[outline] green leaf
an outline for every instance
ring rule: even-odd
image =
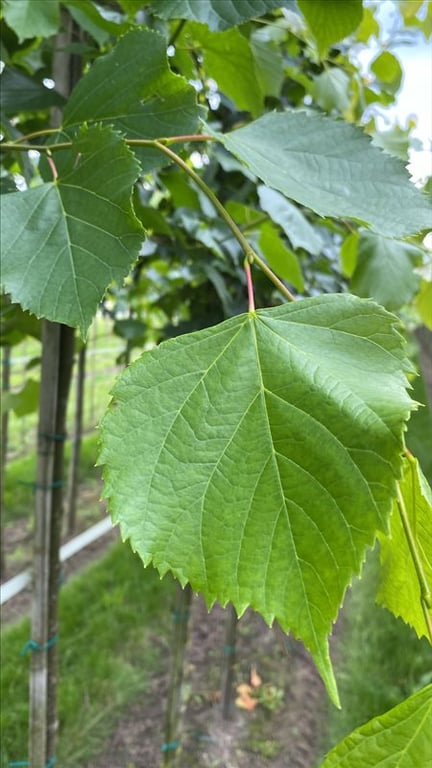
[[[396,501],[390,524],[390,533],[388,537],[379,534],[381,554],[381,573],[380,584],[377,595],[377,601],[414,628],[419,637],[425,636],[430,638],[422,606],[422,594],[413,559],[408,543],[398,506]],[[404,474],[399,484],[404,503],[409,525],[412,531],[425,578],[429,585],[429,600],[432,601],[432,492],[416,459],[410,455],[405,461]],[[432,626],[432,612],[429,606],[430,626]]]
[[[15,393],[7,392],[2,397],[2,410],[10,410],[12,409],[17,417],[22,417],[36,411],[38,407],[39,401],[40,382],[31,378],[26,381],[24,386],[20,391]]]
[[[317,43],[319,53],[322,57],[331,45],[342,40],[354,31],[361,24],[363,11],[362,0],[327,0],[297,0],[297,4],[305,19]]]
[[[219,326],[167,341],[141,357],[122,374],[113,391],[113,406],[103,419],[100,463],[104,463],[105,493],[114,519],[147,566],[152,561],[163,576],[170,569],[183,584],[189,580],[194,590],[201,591],[208,603],[232,601],[240,616],[249,604],[270,623],[276,618],[283,628],[301,638],[312,654],[335,703],[337,693],[328,653],[327,637],[353,573],[358,573],[367,547],[374,542],[376,529],[385,529],[394,493],[395,476],[399,473],[403,423],[412,405],[405,388],[403,341],[394,328],[395,317],[371,302],[340,294],[315,298],[231,318]]]
[[[123,36],[111,52],[97,60],[88,73],[79,82],[73,91],[64,111],[64,127],[77,126],[84,122],[100,122],[111,125],[132,139],[148,139],[193,133],[197,130],[199,118],[203,113],[202,108],[196,105],[196,91],[185,79],[171,72],[168,66],[166,52],[166,40],[158,33],[145,29],[136,29]],[[154,149],[140,148],[135,150],[144,171],[166,164],[168,159]]]
[[[411,18],[415,16],[420,9],[423,4],[424,0],[398,0],[398,6],[401,13],[403,17],[405,22],[406,22]]]
[[[425,768],[430,765],[430,735],[432,731],[432,685],[428,685],[405,700],[400,704],[384,714],[374,718],[344,738],[327,756],[320,768],[397,768]]]
[[[191,2],[191,0],[158,0],[154,8],[155,13],[165,19],[183,19],[205,23],[211,30],[218,31],[236,26],[254,17],[259,17],[275,9],[287,4],[285,0],[244,0],[240,3],[236,0],[199,0],[199,2]]]
[[[303,277],[297,257],[284,243],[280,237],[275,227],[269,222],[262,225],[259,240],[259,247],[271,267],[277,275],[288,281],[301,293],[304,289]]]
[[[430,338],[431,345],[429,353],[416,359],[415,363],[418,374],[410,382],[412,387],[410,394],[413,400],[418,403],[420,407],[412,413],[408,425],[408,429],[405,439],[408,450],[415,456],[428,483],[432,485],[432,400],[429,404],[426,375],[427,371],[423,372],[420,362],[427,363],[432,349],[432,338]],[[423,345],[429,336],[426,329],[418,329],[417,333],[422,339]]]
[[[350,78],[343,70],[336,67],[326,70],[314,78],[314,85],[312,94],[315,100],[326,112],[330,112],[335,109],[342,113],[350,107],[350,97],[349,93],[350,83]]]
[[[144,235],[130,204],[131,188],[139,173],[137,162],[120,137],[109,128],[99,126],[84,131],[73,144],[73,150],[58,180],[25,191],[2,196],[2,282],[14,301],[37,316],[79,327],[85,335],[107,286],[113,279],[121,282],[138,254]]]
[[[54,89],[47,89],[37,78],[32,78],[13,68],[6,66],[3,71],[1,77],[0,105],[2,110],[6,115],[15,114],[20,111],[35,111],[48,108],[52,106],[59,106],[63,105],[65,101],[64,97]]]
[[[230,97],[238,108],[251,112],[254,117],[262,113],[263,101],[263,96],[258,86],[254,66],[254,60],[248,40],[236,29],[232,29],[222,32],[213,32],[207,29],[205,25],[199,24],[193,24],[187,29],[195,44],[200,46],[204,61],[205,73],[216,81],[220,90]]]
[[[414,272],[414,267],[422,263],[422,251],[417,247],[405,242],[379,236],[371,232],[360,232],[357,256],[357,263],[351,279],[350,288],[356,294],[363,297],[371,297],[391,311],[398,309],[412,299],[418,288],[420,280],[419,276]]]
[[[424,280],[421,280],[419,293],[416,298],[415,305],[423,323],[432,331],[432,282]]]
[[[128,24],[118,24],[105,18],[99,11],[97,6],[90,0],[69,0],[65,4],[72,17],[82,29],[89,33],[100,46],[107,42],[111,35],[118,36],[128,30]]]
[[[406,162],[408,161],[410,144],[410,136],[413,126],[411,123],[404,129],[396,124],[388,130],[384,131],[374,132],[373,137],[373,144],[380,147],[389,153],[400,158]]]
[[[19,304],[12,304],[8,295],[2,293],[0,296],[0,345],[13,345],[20,342],[27,336],[31,336],[40,341],[41,339],[41,322],[33,315],[23,311]]]
[[[376,19],[372,8],[363,8],[363,17],[361,23],[356,32],[356,39],[360,42],[367,43],[372,35],[378,39],[380,31],[379,23]]]
[[[250,45],[254,61],[254,68],[260,90],[264,95],[271,96],[278,98],[284,81],[284,63],[280,47],[266,35],[266,28],[257,30],[250,36]]]
[[[384,51],[372,61],[370,68],[380,82],[384,85],[386,89],[393,93],[397,92],[401,84],[403,72],[398,59],[393,54],[388,51]]]
[[[59,0],[43,0],[43,2],[35,2],[35,0],[4,0],[4,7],[3,14],[8,25],[17,35],[19,42],[29,38],[38,37],[49,37],[57,32],[60,22],[60,13]]]
[[[257,189],[261,208],[268,213],[274,222],[280,225],[292,244],[293,248],[303,248],[310,253],[317,256],[321,251],[323,247],[323,243],[319,235],[299,209],[299,208],[288,201],[284,196],[277,192],[260,184]]]
[[[142,321],[132,318],[127,318],[122,320],[118,320],[114,323],[113,332],[117,335],[129,342],[139,339],[142,339],[147,327]]]
[[[354,231],[347,236],[341,246],[340,251],[340,257],[342,272],[345,277],[351,277],[355,269],[357,263],[358,253],[359,231]]]
[[[428,228],[431,220],[432,208],[427,198],[412,184],[402,163],[371,145],[370,139],[358,128],[322,115],[300,111],[267,114],[247,126],[226,134],[215,134],[218,139],[254,173],[267,184],[323,216],[346,217],[368,223],[377,231],[385,235],[400,237]]]
[[[131,16],[135,16],[137,12],[141,10],[143,6],[142,0],[119,0],[118,4],[124,11],[127,15]]]

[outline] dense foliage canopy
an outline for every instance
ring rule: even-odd
[[[403,338],[421,324],[432,327],[431,263],[423,239],[432,219],[429,192],[415,187],[405,169],[413,125],[383,128],[379,110],[395,103],[403,71],[374,4],[354,0],[203,0],[193,3],[176,0],[103,2],[4,0],[2,126],[3,137],[2,254],[6,344],[18,342],[30,315],[78,328],[84,339],[99,307],[113,319],[113,331],[124,339],[126,360],[134,347],[147,350],[119,379],[101,431],[106,495],[114,518],[143,559],[203,593],[207,601],[232,602],[240,615],[250,605],[302,639],[312,654],[335,704],[339,700],[328,651],[328,638],[346,590],[379,535],[384,571],[378,600],[424,635],[431,635],[431,497],[427,481],[405,447],[406,423],[415,405],[407,393],[414,369]],[[396,5],[399,37],[431,35],[431,6],[415,1]],[[408,717],[418,704],[414,699],[383,720],[387,754],[397,753],[393,735],[419,725]],[[358,747],[360,735],[353,735],[352,765],[372,765],[378,741],[373,723]],[[420,693],[423,729],[431,718],[431,690]],[[413,446],[418,429],[428,433],[431,414],[413,417]],[[325,763],[342,765],[351,741]],[[60,69],[58,51],[69,56],[68,70]],[[368,48],[370,65],[359,64]],[[428,436],[419,452],[427,457]]]

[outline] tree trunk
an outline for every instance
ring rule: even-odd
[[[74,533],[76,522],[76,503],[78,480],[78,472],[81,449],[81,443],[83,423],[83,411],[85,372],[86,354],[86,347],[84,344],[79,350],[77,366],[77,376],[74,425],[71,448],[71,454],[69,466],[69,477],[66,508],[67,524],[67,530],[68,534]]]
[[[162,747],[162,767],[175,765],[177,750],[179,746],[178,740],[181,702],[181,694],[183,678],[184,659],[188,635],[189,615],[192,596],[192,589],[188,583],[183,590],[178,583],[175,611],[173,615],[174,621],[174,630],[172,668],[166,713],[165,730],[165,743]]]

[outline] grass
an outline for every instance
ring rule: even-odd
[[[33,516],[34,511],[33,484],[36,474],[36,454],[32,452],[23,457],[8,462],[6,471],[5,482],[4,510],[3,514],[5,525],[9,524],[16,520]],[[95,429],[91,434],[82,438],[79,473],[79,481],[86,484],[86,488],[92,488],[100,481],[101,469],[95,466],[98,451],[98,433]],[[70,457],[71,447],[69,442],[65,446],[66,468]]]
[[[80,574],[63,587],[60,594],[59,742],[56,760],[65,768],[74,768],[97,753],[124,707],[138,695],[144,696],[151,676],[161,669],[166,661],[166,649],[170,632],[170,613],[174,598],[174,585],[171,579],[161,581],[153,569],[144,570],[141,562],[128,546],[120,543],[115,545],[103,559]],[[29,636],[30,622],[26,619],[4,631],[1,644],[2,662],[1,766],[7,767],[9,761],[26,759],[28,699],[28,659],[19,655]]]
[[[375,551],[367,560],[362,579],[355,583],[348,596],[344,610],[340,637],[336,645],[336,675],[343,709],[339,711],[329,705],[327,727],[322,752],[326,751],[355,728],[390,709],[414,692],[432,681],[432,649],[426,638],[418,639],[414,631],[400,620],[395,618],[390,612],[374,603],[379,568],[378,555]]]
[[[97,316],[89,332],[89,339],[87,351],[85,394],[83,425],[84,431],[93,429],[99,422],[109,401],[109,392],[117,374],[123,368],[116,361],[124,346],[121,339],[111,332],[112,323],[103,317]],[[41,344],[36,340],[29,337],[24,342],[12,348],[11,365],[11,391],[19,391],[23,386],[27,378],[40,379],[40,366],[38,362],[41,354]],[[12,410],[9,416],[8,452],[11,456],[17,457],[35,449],[37,424],[38,415],[36,411],[25,416],[17,417]],[[74,371],[68,409],[68,431],[72,430],[75,396],[76,369]],[[37,361],[33,366],[32,361]]]

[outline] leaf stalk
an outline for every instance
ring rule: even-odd
[[[294,301],[295,298],[283,283],[256,253],[238,226],[218,198],[199,175],[178,155],[158,140],[154,140],[153,145],[166,155],[182,168],[204,193],[212,203],[226,223],[239,243],[249,264],[256,263],[289,301]]]

